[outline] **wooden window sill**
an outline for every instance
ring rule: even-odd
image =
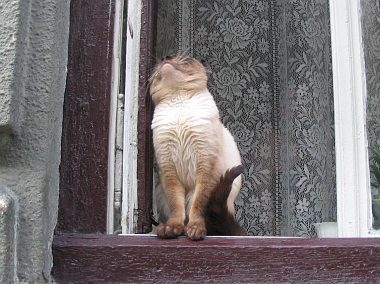
[[[184,238],[169,240],[162,240],[155,237],[134,235],[124,236],[93,234],[61,234],[55,236],[53,243],[54,266],[52,273],[55,280],[59,283],[84,283],[130,282],[134,283],[155,282],[193,282],[204,283],[215,282],[219,283],[248,282],[319,282],[329,283],[342,282],[358,283],[371,282],[380,282],[380,241],[375,238],[316,239],[302,238],[246,237],[237,238],[227,237],[207,237],[204,241],[194,242]]]

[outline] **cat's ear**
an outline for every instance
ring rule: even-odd
[[[205,69],[207,74],[210,74],[211,73],[211,69],[209,65],[205,59],[201,59],[200,61],[203,66]]]
[[[161,60],[162,61],[167,60],[169,60],[175,57],[173,56],[164,56],[166,57],[162,57]]]

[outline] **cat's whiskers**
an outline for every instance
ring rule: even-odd
[[[153,66],[148,69],[148,74],[151,74],[141,85],[138,89],[139,94],[140,93],[142,89],[146,88],[147,86],[147,90],[149,93],[149,85],[151,81],[152,81],[154,77],[158,76],[159,72],[156,67],[156,63]],[[154,62],[158,62],[161,61],[155,56],[152,57],[152,58]]]
[[[189,48],[186,49],[181,52],[182,51],[178,51],[178,53],[176,57],[179,58],[188,57],[188,54],[187,56],[189,49]]]

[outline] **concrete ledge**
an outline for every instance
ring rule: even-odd
[[[16,235],[17,213],[17,202],[6,187],[0,184],[0,283],[14,283],[16,279],[15,280],[16,262]]]

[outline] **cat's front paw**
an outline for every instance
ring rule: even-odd
[[[183,234],[184,226],[180,224],[175,225],[171,224],[159,224],[156,230],[156,232],[159,238],[175,238]]]
[[[189,222],[185,229],[185,233],[189,239],[194,240],[201,240],[205,238],[207,232],[206,229],[205,224],[206,223],[198,221],[200,222]]]

